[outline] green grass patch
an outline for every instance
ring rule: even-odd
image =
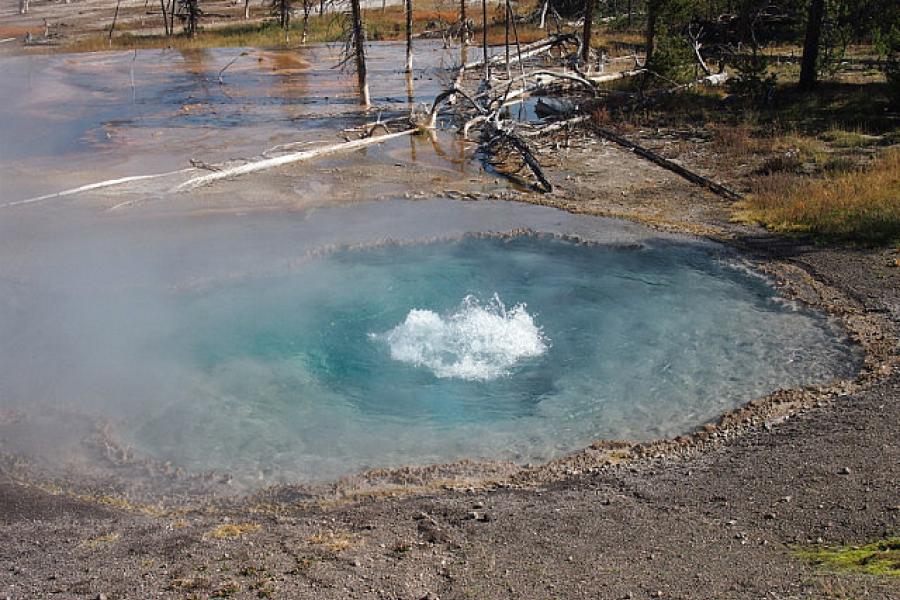
[[[796,556],[813,564],[829,570],[838,571],[845,571],[883,576],[900,577],[900,536],[875,542],[862,546],[817,547],[798,550],[795,552]]]
[[[859,131],[847,130],[839,129],[835,128],[825,132],[819,137],[827,142],[832,146],[840,148],[861,148],[878,144],[881,139],[880,137],[868,135]]]

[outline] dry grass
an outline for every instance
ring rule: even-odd
[[[247,523],[227,524],[220,525],[206,533],[205,537],[217,539],[224,539],[240,537],[246,534],[258,531],[262,527],[258,524],[246,522]]]
[[[772,138],[766,137],[756,137],[753,127],[745,123],[737,125],[715,124],[711,126],[713,143],[717,152],[725,154],[731,159],[744,159],[752,155],[770,152],[774,144]]]
[[[841,240],[867,244],[881,244],[900,243],[900,150],[893,149],[886,152],[868,167],[815,179],[782,173],[776,173],[759,179],[751,196],[739,206],[736,218],[741,221],[758,223],[774,231],[805,234],[820,238]]]
[[[306,539],[309,543],[324,547],[327,550],[336,554],[352,547],[358,542],[356,536],[345,532],[321,532],[312,535]]]
[[[827,145],[816,138],[795,134],[787,134],[773,140],[769,148],[773,153],[760,167],[760,172],[767,175],[797,172],[806,166],[819,167],[825,164],[829,157]]]

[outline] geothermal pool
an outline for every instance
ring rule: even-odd
[[[55,406],[80,407],[112,420],[114,435],[137,454],[195,471],[226,471],[245,482],[321,481],[370,468],[446,462],[464,458],[535,462],[573,451],[601,438],[647,439],[683,433],[742,403],[777,389],[851,375],[859,359],[832,321],[780,298],[771,284],[718,245],[658,233],[618,221],[567,215],[547,208],[491,202],[397,201],[274,215],[210,216],[193,222],[125,219],[55,228],[7,266],[0,283],[4,305],[0,322],[5,373],[0,388],[6,402],[40,411]]]

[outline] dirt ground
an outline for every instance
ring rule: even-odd
[[[794,557],[795,548],[821,544],[858,544],[900,533],[900,381],[896,344],[900,321],[900,276],[896,252],[809,244],[729,222],[730,204],[616,147],[580,136],[561,144],[547,168],[556,191],[539,195],[490,183],[490,178],[434,173],[423,167],[398,173],[390,155],[362,171],[335,163],[317,166],[338,182],[383,177],[385,196],[403,193],[535,202],[575,212],[623,217],[667,230],[687,232],[735,246],[778,279],[786,293],[837,315],[866,352],[866,363],[857,380],[772,394],[680,438],[644,444],[602,442],[564,459],[531,468],[473,464],[379,472],[319,490],[278,486],[241,499],[173,491],[172,497],[145,495],[112,483],[118,464],[110,458],[109,473],[94,480],[35,471],[20,456],[0,455],[0,598],[383,598],[413,600],[471,598],[900,598],[897,579],[827,571]],[[246,210],[254,198],[232,205],[243,184],[230,182],[199,195],[194,206],[178,206],[168,199],[132,209],[199,214],[211,210]],[[253,177],[260,209],[296,208],[296,196],[283,192],[303,182],[289,169]],[[122,200],[97,194],[88,205],[107,209]],[[691,142],[692,163],[703,170],[703,148]]]

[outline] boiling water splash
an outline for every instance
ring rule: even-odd
[[[522,359],[543,355],[547,348],[547,340],[523,304],[518,304],[508,311],[496,293],[490,303],[483,305],[471,295],[464,298],[458,310],[449,316],[443,317],[430,310],[411,309],[404,321],[386,333],[375,337],[383,339],[389,344],[391,357],[395,360],[414,365],[428,367],[438,378],[458,378],[467,380],[484,381],[507,375],[515,364]]]

